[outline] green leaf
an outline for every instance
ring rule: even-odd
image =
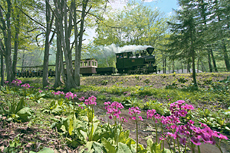
[[[93,148],[95,153],[103,153],[104,152],[103,149],[103,145],[97,142],[93,142]]]
[[[119,141],[123,143],[126,143],[128,141],[129,137],[129,135],[130,131],[128,130],[126,131],[122,131],[119,136]]]
[[[26,103],[25,104],[24,98],[21,98],[18,104],[17,105],[15,112],[16,113],[24,107],[25,107]]]
[[[32,115],[32,111],[29,107],[25,107],[23,108],[17,112],[17,116],[18,115],[20,120],[23,122],[25,122],[29,120]]]
[[[119,142],[118,144],[118,148],[117,153],[132,153],[132,152],[128,146],[126,144]]]
[[[28,153],[54,153],[54,150],[50,148],[45,148],[47,147],[44,148],[38,152],[29,151],[31,152]]]
[[[151,153],[161,153],[161,144],[160,143],[158,144],[155,142],[154,144],[153,141],[150,139],[148,139],[147,142],[147,151],[149,151]]]
[[[115,153],[116,151],[115,147],[106,139],[104,138],[102,138],[102,143],[108,153]]]

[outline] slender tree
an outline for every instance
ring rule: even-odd
[[[176,14],[177,22],[175,23],[168,22],[171,27],[170,29],[173,34],[171,35],[170,39],[171,41],[168,46],[170,47],[169,52],[175,56],[180,57],[187,56],[188,64],[190,63],[190,57],[191,59],[192,65],[192,69],[193,83],[195,87],[197,87],[196,74],[195,68],[196,50],[200,46],[201,34],[197,29],[197,25],[199,24],[199,21],[194,18],[198,16],[198,15],[196,10],[194,9],[196,5],[195,3],[191,2],[188,0],[179,0],[179,3],[182,9],[176,11],[177,15]]]
[[[51,12],[50,7],[49,0],[46,0],[46,26],[45,43],[45,48],[43,64],[43,87],[47,86],[49,84],[48,79],[48,72],[49,56],[49,52],[51,41],[52,43],[53,35],[50,39],[50,35],[53,22],[54,19],[54,15],[51,16]]]

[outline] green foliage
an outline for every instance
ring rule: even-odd
[[[184,77],[182,75],[179,79],[178,77],[178,82],[183,83],[185,83],[189,80]]]
[[[9,146],[4,148],[3,153],[17,153],[23,150],[22,146],[22,142],[21,144],[19,137],[21,136],[19,135],[17,135],[11,142],[10,140]]]
[[[25,122],[30,120],[33,116],[33,111],[28,107],[26,107],[26,104],[24,98],[21,98],[19,102],[13,100],[13,101],[8,100],[0,106],[0,113],[5,115],[9,117],[9,120],[13,120],[12,119],[16,121]]]
[[[161,142],[159,143],[155,142],[154,144],[153,141],[150,139],[148,139],[147,142],[147,149],[146,147],[147,151],[147,152],[152,153],[171,153],[171,151],[170,150],[165,148],[161,149]]]
[[[47,94],[44,93],[36,92],[35,94],[31,94],[29,95],[30,99],[38,103],[40,103],[40,101],[42,98],[43,97]]]
[[[150,83],[150,79],[148,78],[147,77],[144,81],[144,83],[149,84]]]
[[[121,102],[124,107],[127,108],[136,107],[140,107],[142,102],[142,100],[138,100],[137,98],[125,97],[124,97]]]
[[[107,85],[108,84],[108,80],[102,80],[101,83],[101,85]]]
[[[53,149],[49,148],[45,148],[47,147],[44,148],[38,152],[31,151],[28,153],[55,153]]]
[[[230,133],[230,124],[225,122],[225,120],[229,118],[230,116],[228,112],[230,111],[228,110],[224,110],[220,109],[220,110],[216,112],[217,111],[212,111],[209,109],[204,109],[198,108],[198,114],[199,116],[198,121],[199,121],[206,124],[210,127],[214,128],[222,132],[226,133]]]
[[[79,106],[75,107],[73,107],[79,104],[75,103],[73,106],[72,101],[64,99],[60,98],[62,99],[56,100],[52,100],[48,106],[49,107],[47,107],[43,109],[42,109],[44,113],[50,113],[55,115],[66,114],[70,114],[72,112],[76,112],[74,113],[79,114],[83,113],[82,109]]]

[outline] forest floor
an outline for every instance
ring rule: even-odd
[[[182,90],[186,94],[193,94],[192,85],[192,78],[191,74],[154,74],[152,75],[134,75],[112,76],[97,76],[81,77],[81,83],[83,90],[73,89],[71,91],[77,94],[78,98],[83,97],[89,97],[93,95],[97,97],[98,107],[95,108],[95,115],[103,122],[110,122],[106,116],[106,112],[103,108],[103,103],[107,101],[116,101],[125,103],[131,97],[136,99],[131,99],[142,103],[142,109],[145,102],[156,101],[164,105],[185,97],[182,95],[172,96],[176,92],[181,93]],[[51,100],[43,98],[40,103],[31,103],[34,101],[29,99],[29,104],[37,116],[37,120],[34,120],[33,123],[29,122],[21,123],[9,121],[4,115],[0,115],[0,153],[8,148],[8,152],[21,152],[38,151],[42,148],[47,147],[55,149],[55,152],[67,153],[78,152],[78,148],[73,149],[66,144],[65,136],[50,128],[52,122],[51,118],[56,116],[52,115],[53,114],[48,115],[40,111]],[[229,87],[229,83],[225,81],[230,77],[230,73],[203,73],[201,74],[197,74],[197,79],[199,90],[202,90],[200,95],[208,93],[216,87],[216,83],[221,86],[220,91],[224,87]],[[183,99],[189,104],[193,104],[196,110],[199,108],[213,110],[224,109],[228,109],[230,103],[229,98],[225,102],[217,101],[205,98],[195,99],[198,97],[192,97],[189,99]],[[155,126],[143,115],[146,114],[146,110],[142,110],[142,115],[144,120],[139,124],[139,142],[146,147],[146,142],[147,138],[151,138],[155,141],[156,131],[151,127]],[[127,91],[123,92],[123,89],[130,89],[133,87],[144,87],[144,92],[146,88],[163,90],[161,92],[157,92],[155,96],[148,93],[140,94],[135,96],[132,91]],[[202,153],[220,153],[219,149],[216,146],[208,144],[202,144],[200,148]],[[124,130],[130,130],[130,137],[135,140],[135,136],[134,121],[129,121],[123,124]],[[41,78],[19,78],[24,83],[42,85]],[[230,141],[228,140],[221,144],[221,147],[224,153],[230,152]],[[7,95],[0,91],[0,104],[7,99]],[[122,111],[121,116],[129,118],[128,109]],[[52,85],[54,82],[54,78],[48,78]],[[230,97],[229,89],[226,90],[227,97]],[[223,133],[230,138],[230,133]],[[156,134],[160,136],[161,129]],[[167,143],[165,143],[165,148],[169,147]],[[165,95],[161,95],[163,91]],[[16,97],[16,99],[20,99],[20,97]]]

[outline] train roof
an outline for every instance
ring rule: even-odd
[[[133,49],[130,49],[119,53],[115,53],[118,54],[127,53],[131,53],[137,51],[145,50],[150,49],[154,49],[154,47],[150,46],[144,46],[138,49],[134,49],[136,48]]]

